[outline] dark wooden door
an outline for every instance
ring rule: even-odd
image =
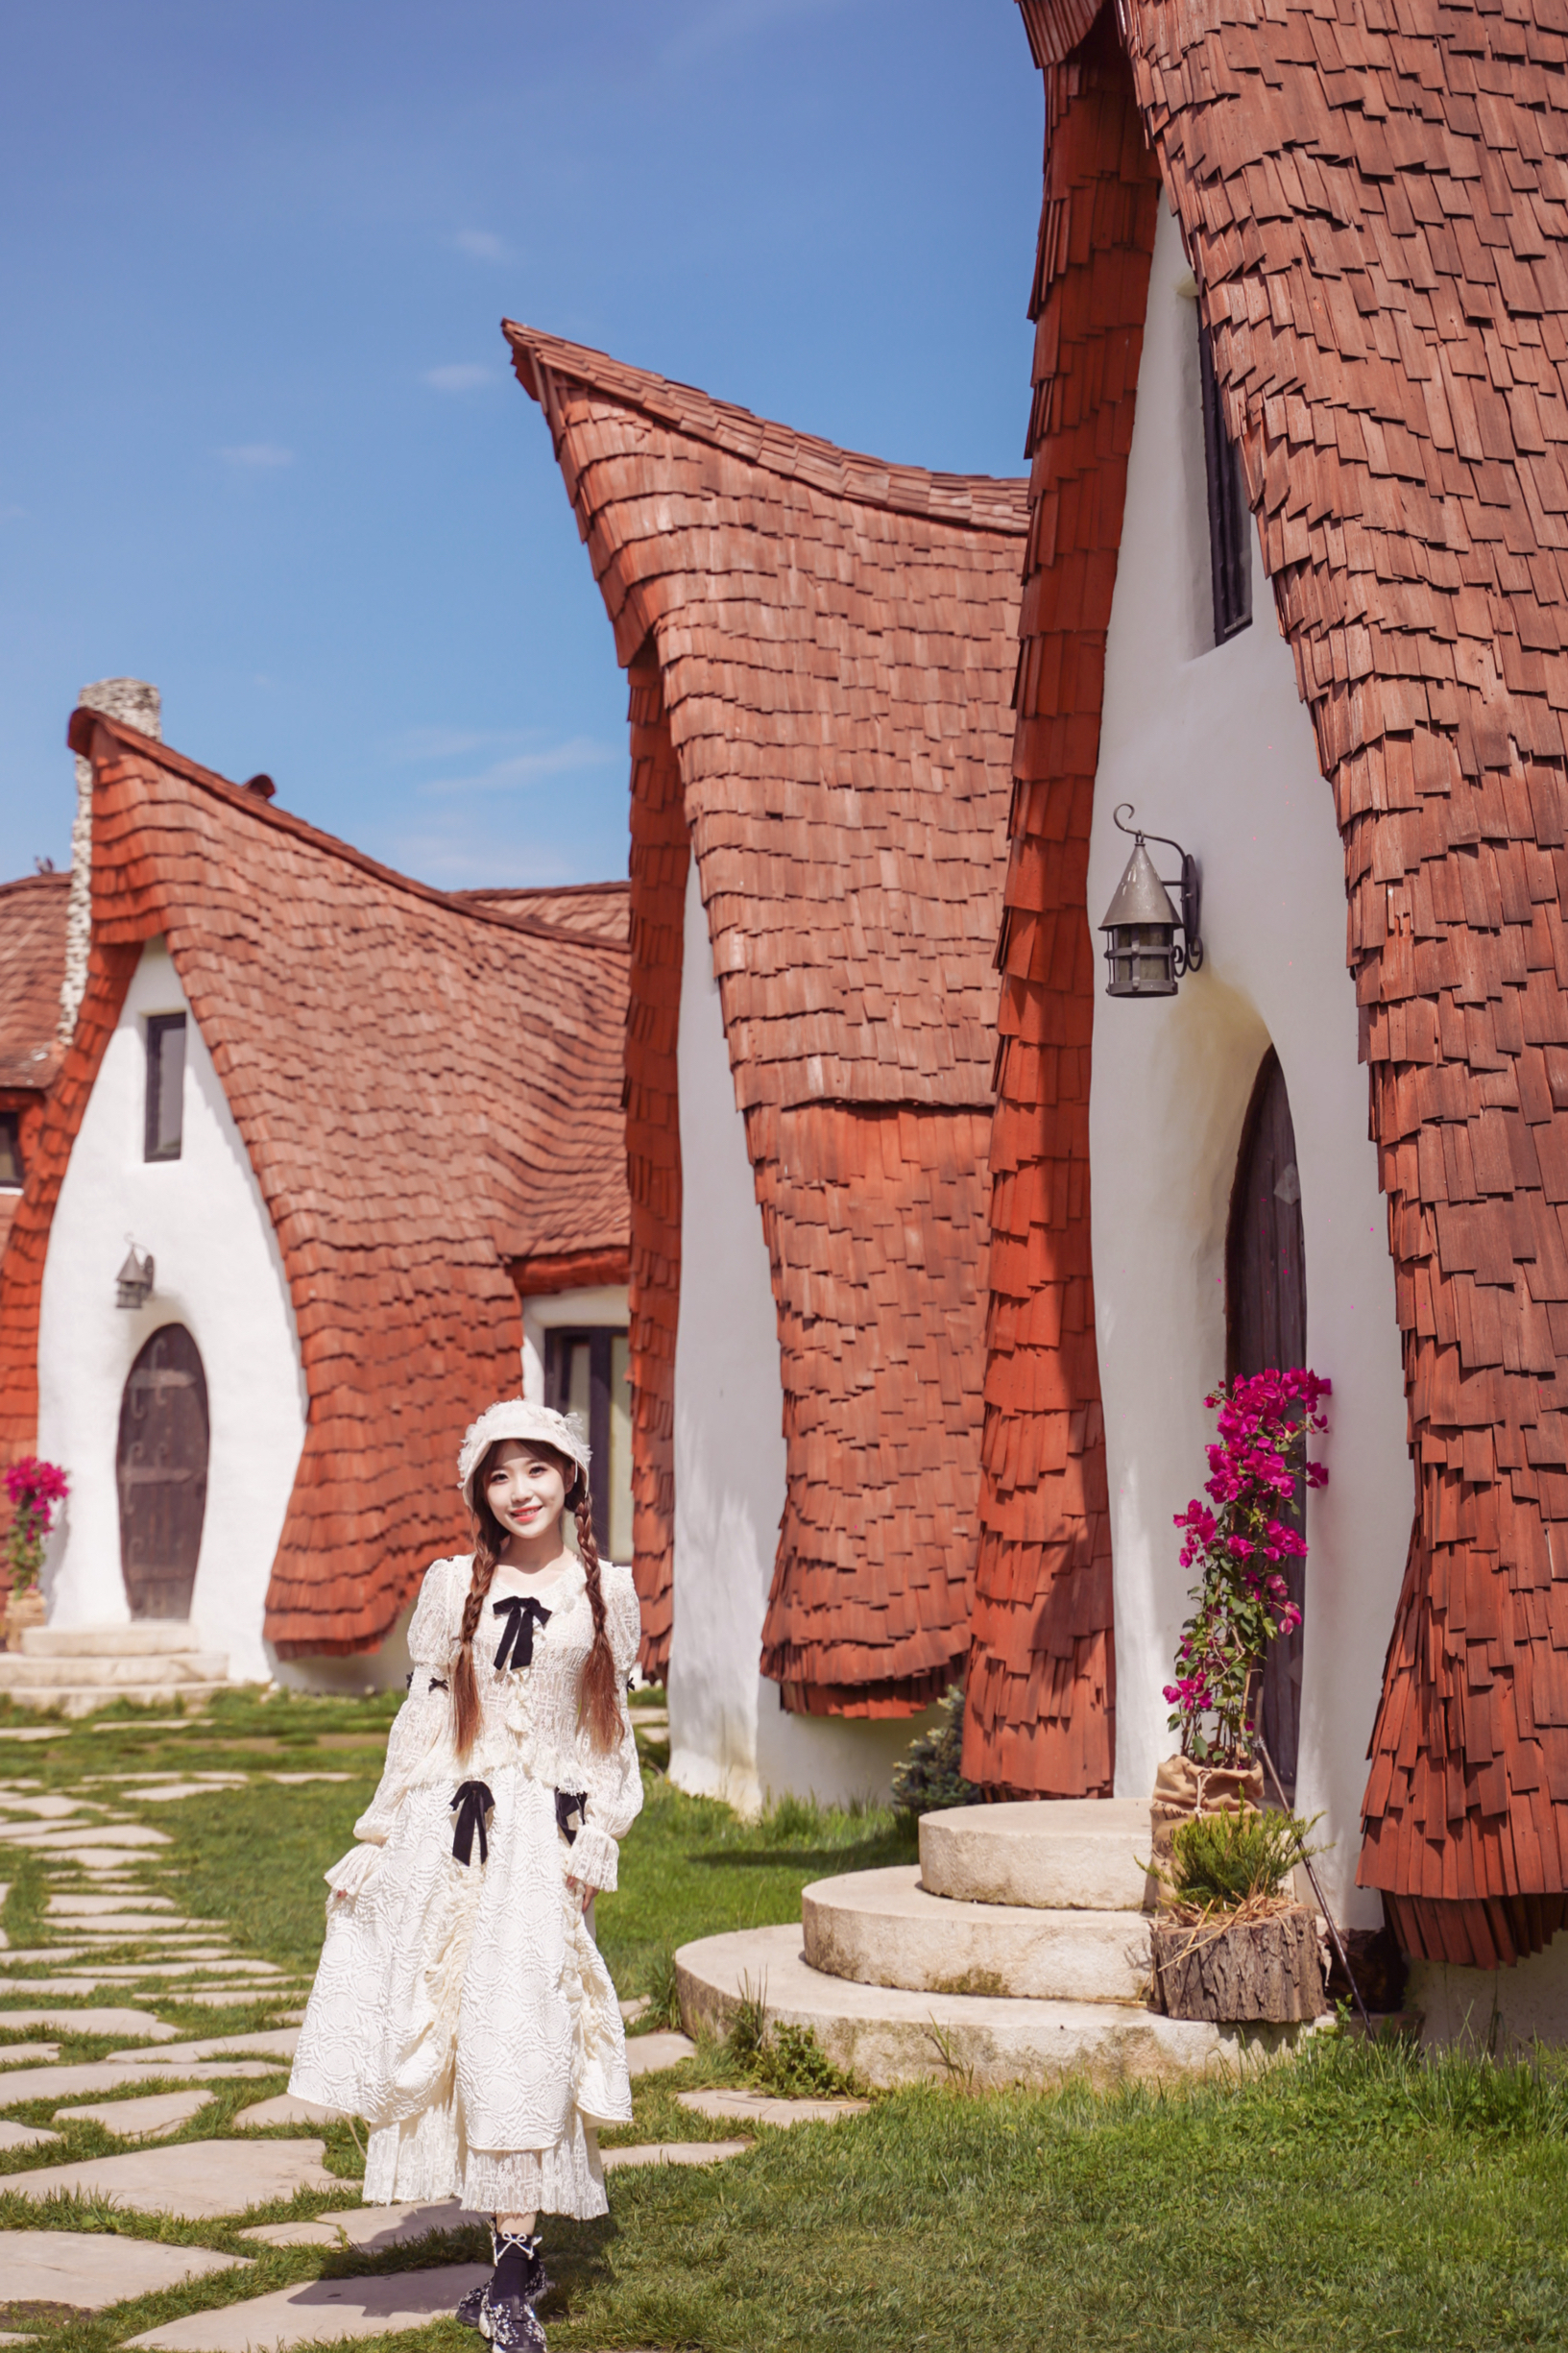
[[[205,1516],[209,1439],[208,1404],[204,1368],[196,1343],[183,1324],[163,1325],[140,1349],[122,1395],[116,1459],[122,1569],[133,1618],[188,1619]]]
[[[1307,1335],[1305,1260],[1300,1181],[1289,1098],[1277,1054],[1270,1048],[1260,1067],[1242,1132],[1231,1204],[1227,1241],[1227,1377],[1305,1366]],[[1262,1733],[1289,1795],[1293,1800],[1298,1750],[1303,1629],[1271,1644],[1264,1684]],[[1293,1600],[1305,1607],[1304,1563],[1292,1560],[1284,1568]],[[1304,1529],[1305,1489],[1297,1482],[1295,1524]]]

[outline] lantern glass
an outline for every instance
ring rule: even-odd
[[[1174,995],[1177,985],[1175,967],[1174,927],[1169,923],[1121,924],[1109,927],[1105,955],[1109,968],[1108,994],[1114,997],[1140,998]]]

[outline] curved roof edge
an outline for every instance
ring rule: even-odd
[[[554,924],[486,902],[482,894],[443,890],[390,867],[332,835],[177,752],[160,740],[148,737],[127,723],[81,704],[73,711],[66,733],[69,749],[90,760],[96,734],[100,732],[154,761],[158,766],[218,795],[263,826],[283,831],[390,886],[479,922],[625,956],[627,943],[612,934],[567,924]]]
[[[559,456],[562,428],[552,407],[551,376],[571,380],[787,479],[801,481],[834,496],[893,511],[1022,537],[1027,529],[1027,477],[947,474],[897,464],[844,449],[692,388],[615,360],[607,354],[510,320],[502,321],[519,381],[545,412]]]

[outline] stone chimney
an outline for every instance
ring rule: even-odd
[[[92,771],[89,760],[76,756],[77,811],[73,825],[65,962],[58,1034],[62,1045],[70,1042],[86,982],[90,931]],[[82,689],[79,704],[123,721],[155,740],[161,740],[161,699],[158,688],[139,680],[122,677],[100,680]]]

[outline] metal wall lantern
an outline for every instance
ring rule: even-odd
[[[1148,836],[1126,821],[1134,815],[1133,804],[1122,804],[1112,814],[1116,827],[1133,838],[1134,849],[1100,928],[1108,936],[1104,953],[1110,970],[1106,992],[1113,997],[1148,998],[1172,996],[1183,974],[1202,967],[1203,948],[1200,933],[1200,875],[1196,860],[1168,837]],[[1170,886],[1160,879],[1145,844],[1147,837],[1172,849],[1181,861],[1179,880]],[[1180,894],[1180,913],[1169,894],[1173,887]]]
[[[155,1280],[155,1261],[152,1253],[139,1254],[132,1236],[127,1234],[128,1255],[116,1277],[116,1305],[118,1309],[134,1310],[143,1306],[153,1291]]]

